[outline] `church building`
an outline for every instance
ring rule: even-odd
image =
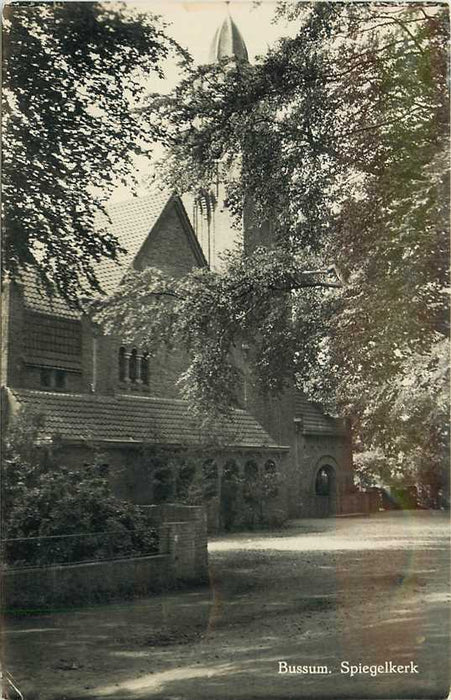
[[[206,502],[210,531],[262,524],[264,515],[267,523],[277,524],[290,517],[320,517],[362,510],[362,500],[354,488],[350,432],[342,420],[325,415],[319,406],[308,401],[293,381],[282,396],[275,397],[248,390],[242,406],[221,424],[216,441],[207,436],[180,397],[176,381],[184,365],[183,351],[151,353],[146,348],[124,343],[119,338],[106,335],[90,318],[57,298],[52,300],[39,290],[32,274],[26,273],[20,281],[5,283],[2,322],[2,385],[5,418],[8,422],[21,412],[41,417],[40,439],[44,445],[57,438],[64,464],[75,467],[98,458],[107,466],[113,492],[138,504],[147,504],[182,501],[188,503]],[[212,263],[201,217],[190,217],[180,196],[154,187],[147,196],[112,205],[108,209],[113,233],[127,252],[118,264],[105,260],[98,267],[98,280],[106,293],[114,291],[129,268],[141,270],[150,266],[176,278]],[[211,61],[227,56],[247,61],[247,49],[238,29],[229,15],[213,38]],[[242,233],[245,245],[257,235],[255,225],[244,217]],[[218,211],[216,226],[224,234],[226,218]],[[269,493],[257,487],[268,479],[274,484]]]

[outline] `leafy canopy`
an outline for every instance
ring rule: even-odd
[[[184,396],[196,412],[203,411],[211,416],[241,403],[243,347],[251,348],[255,375],[264,390],[281,391],[293,372],[293,358],[297,339],[289,308],[289,293],[296,289],[313,289],[317,287],[335,287],[337,283],[332,272],[325,271],[321,278],[305,269],[302,258],[281,250],[274,256],[274,251],[259,247],[251,257],[243,257],[237,250],[226,257],[226,273],[200,268],[180,279],[172,279],[153,268],[130,272],[116,291],[107,300],[96,303],[97,319],[108,332],[122,337],[124,341],[147,348],[151,354],[157,353],[164,342],[168,349],[183,348],[187,356],[186,369],[180,379]]]
[[[279,13],[300,24],[294,37],[286,38],[253,65],[231,62],[191,69],[172,95],[152,100],[150,109],[167,128],[165,139],[169,151],[160,171],[169,184],[215,203],[211,184],[225,171],[226,205],[237,216],[251,212],[254,221],[271,220],[270,250],[254,250],[259,238],[239,256],[232,256],[221,273],[197,272],[180,283],[188,293],[187,299],[164,297],[163,327],[168,318],[172,333],[186,341],[193,360],[183,379],[186,397],[212,406],[223,398],[233,380],[233,347],[244,337],[256,345],[255,374],[268,387],[276,390],[295,367],[299,384],[313,397],[353,419],[356,451],[382,455],[386,473],[445,474],[446,412],[448,244],[448,89],[446,79],[448,28],[448,10],[443,6],[377,3],[281,3]],[[347,284],[337,292],[326,285],[304,290],[298,279],[306,269],[327,269],[336,263]],[[123,308],[133,312],[136,291],[158,298],[158,286],[150,271],[128,279]],[[146,333],[156,322],[139,313],[139,330],[130,313],[125,324],[128,333]],[[436,493],[445,485],[440,485],[429,483]],[[283,299],[289,310],[280,314]]]
[[[15,279],[24,270],[32,270],[44,285],[72,301],[81,293],[97,287],[93,263],[104,257],[115,259],[121,251],[107,227],[96,224],[96,216],[115,183],[132,172],[134,155],[147,153],[160,128],[152,123],[151,116],[136,109],[143,93],[143,79],[150,73],[161,74],[161,63],[177,46],[164,33],[162,24],[156,17],[133,10],[120,3],[74,2],[12,2],[4,7],[3,42],[3,217],[3,267]]]

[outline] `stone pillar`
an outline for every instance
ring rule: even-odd
[[[142,369],[141,365],[142,361],[142,355],[137,352],[136,357],[136,375],[135,384],[139,386],[143,385],[142,384],[142,373],[141,371]]]
[[[125,369],[125,373],[124,382],[123,382],[127,388],[129,388],[131,383],[130,378],[130,361],[131,353],[126,347],[125,350],[124,357]]]

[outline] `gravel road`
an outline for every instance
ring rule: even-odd
[[[209,542],[211,586],[146,598],[137,601],[36,616],[9,616],[3,623],[4,662],[28,700],[122,699],[177,700],[282,700],[289,698],[392,698],[445,698],[449,689],[449,522],[443,513],[425,511],[384,513],[369,517],[293,521],[281,531],[237,534],[214,538]],[[351,673],[351,666],[370,666],[369,671]],[[294,673],[278,671],[298,667],[303,670]],[[374,670],[378,665],[391,672],[383,673]]]

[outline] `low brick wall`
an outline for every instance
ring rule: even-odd
[[[208,581],[208,565],[206,515],[204,508],[169,504],[167,505],[146,507],[159,531],[159,554],[145,557],[130,558],[56,566],[3,570],[2,578],[4,609],[15,608],[44,608],[65,606],[139,596],[171,589],[183,583],[202,583]]]
[[[10,569],[3,572],[2,579],[4,605],[6,609],[15,608],[66,606],[83,603],[97,602],[115,598],[125,598],[143,595],[150,592],[158,592],[174,586],[175,581],[170,555],[155,555],[150,557],[131,558],[57,566],[21,569]]]
[[[377,493],[371,492],[356,492],[354,493],[349,493],[342,495],[340,502],[340,506],[337,514],[341,515],[345,515],[377,512],[379,508],[379,497]]]

